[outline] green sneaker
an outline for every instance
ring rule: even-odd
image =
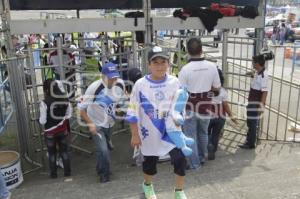
[[[187,199],[187,198],[183,190],[179,191],[175,191],[175,199]]]
[[[157,199],[156,195],[154,191],[153,185],[152,184],[150,185],[145,185],[143,182],[143,189],[146,199]]]

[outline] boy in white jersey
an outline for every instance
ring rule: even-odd
[[[186,164],[186,160],[183,154],[171,141],[165,131],[165,119],[171,107],[171,102],[176,92],[180,87],[179,80],[175,77],[168,75],[167,72],[169,65],[169,56],[159,47],[153,47],[148,55],[149,67],[150,73],[136,82],[133,88],[127,115],[127,121],[130,122],[130,126],[132,134],[131,143],[132,147],[140,147],[144,157],[143,168],[144,177],[143,190],[147,199],[157,199],[152,184],[152,178],[157,172],[156,166],[159,156],[163,156],[169,154],[171,158],[171,162],[174,166],[175,180],[175,199],[186,199],[183,189]]]

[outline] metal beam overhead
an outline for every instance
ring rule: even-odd
[[[40,33],[44,34],[49,33],[61,33],[82,32],[96,32],[127,31],[132,31],[145,30],[145,21],[142,17],[138,19],[138,25],[134,26],[134,18],[119,18],[105,19],[107,18],[100,19],[92,18],[90,19],[59,19],[53,20],[49,19],[41,20],[12,20],[10,24],[10,29],[12,34],[19,34]]]
[[[103,18],[98,19],[94,18],[90,19],[59,19],[53,20],[49,19],[41,20],[12,20],[10,23],[10,30],[12,34],[19,34],[40,33],[44,34],[49,33],[60,33],[83,32],[96,32],[127,31],[145,31],[145,22],[144,18],[138,18],[138,22],[137,26],[134,26],[134,18],[113,18],[109,19]],[[185,21],[178,18],[168,17],[153,17],[153,30],[170,30],[193,29],[205,29],[205,28],[199,18],[195,17],[189,18]],[[226,17],[219,19],[218,24],[215,28],[217,29],[240,28],[260,28],[264,27],[264,22],[263,17],[259,16],[254,19],[250,19],[241,17]]]
[[[204,30],[205,28],[202,23],[200,19],[196,17],[191,17],[186,19],[188,20],[183,20],[178,18],[166,17],[156,17],[158,18],[153,18],[153,30],[171,30],[192,29],[198,29],[196,30],[202,29]],[[239,17],[224,17],[218,20],[218,23],[215,29],[219,29],[240,28],[260,28],[264,27],[264,24],[263,17],[259,16],[254,19],[250,19],[241,17],[237,16]]]

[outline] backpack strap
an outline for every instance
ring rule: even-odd
[[[123,84],[119,82],[118,82],[114,85],[120,88],[124,91],[125,91],[125,88]]]
[[[96,96],[106,87],[104,85],[101,81],[101,83],[96,90],[94,94],[93,103],[96,99]]]
[[[102,82],[96,90],[94,94],[93,103],[96,99],[96,97],[105,87],[103,83]],[[119,83],[117,83],[114,85],[120,88],[124,91],[125,90],[124,85],[118,82]]]

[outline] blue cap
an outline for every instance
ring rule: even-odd
[[[102,74],[106,76],[110,79],[113,78],[120,77],[118,70],[117,72],[117,68],[116,64],[112,63],[113,62],[107,62],[109,63],[105,63],[102,67],[102,71],[101,69]]]

